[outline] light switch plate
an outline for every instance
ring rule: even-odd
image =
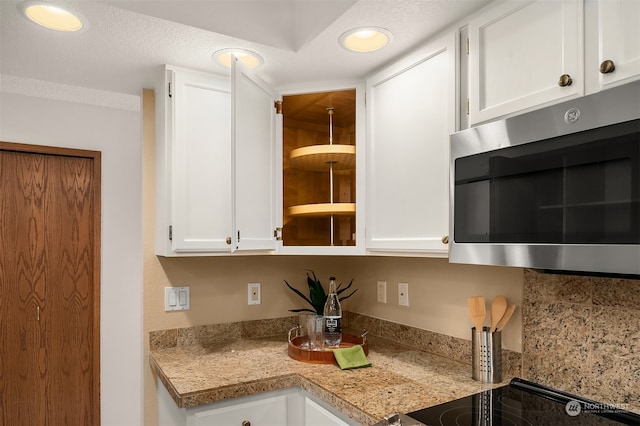
[[[409,283],[398,283],[398,304],[401,306],[409,306],[408,284]]]
[[[190,287],[165,287],[165,311],[169,311],[190,310]]]

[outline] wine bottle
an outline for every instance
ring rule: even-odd
[[[341,326],[342,312],[339,299],[336,290],[335,277],[330,277],[329,292],[325,304],[323,313],[325,326],[324,327],[324,332],[325,344],[328,346],[338,346],[341,344],[342,336],[342,330]]]

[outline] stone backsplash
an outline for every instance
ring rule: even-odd
[[[523,375],[526,379],[609,404],[628,404],[628,409],[639,410],[640,403],[640,280],[551,274],[525,269],[523,295]]]
[[[151,331],[149,337],[150,350],[154,350],[172,347],[197,345],[204,346],[223,341],[280,335],[284,337],[291,328],[297,324],[298,320],[296,316],[279,318],[206,325],[175,329]],[[370,335],[386,338],[420,350],[471,365],[471,341],[437,333],[352,312],[344,311],[344,327],[358,334],[363,330],[367,330]],[[502,350],[503,379],[521,375],[522,357],[520,353],[507,350]]]
[[[421,350],[468,364],[472,362],[472,350],[471,341],[389,321],[346,311],[345,322],[349,328],[355,330],[366,329],[371,334],[390,339]],[[503,379],[521,376],[521,366],[522,358],[520,353],[503,349],[502,354]]]
[[[206,325],[164,330],[152,331],[149,334],[149,342],[150,350],[154,350],[179,346],[186,346],[195,345],[206,346],[213,343],[237,339],[262,337],[279,335],[286,336],[290,328],[297,324],[297,317],[291,316],[278,318]]]

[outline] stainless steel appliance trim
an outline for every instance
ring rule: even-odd
[[[453,241],[449,254],[449,261],[453,263],[466,263],[471,264],[504,266],[573,271],[596,272],[601,273],[631,275],[640,275],[640,246],[608,245],[580,245],[508,244],[457,244]]]
[[[387,416],[386,416],[380,421],[373,426],[427,426],[422,423],[402,413],[393,413]]]
[[[607,90],[596,94],[580,98],[513,117],[480,125],[451,135],[451,173],[453,173],[454,160],[461,157],[542,140],[632,120],[640,118],[640,81]],[[564,119],[564,113],[573,108],[580,110],[580,119],[572,123],[566,123]]]
[[[594,94],[513,117],[480,125],[451,135],[450,142],[450,208],[449,261],[453,263],[523,267],[558,270],[591,272],[611,274],[640,275],[640,245],[623,245],[605,244],[599,245],[577,244],[566,245],[560,244],[459,243],[455,241],[455,162],[458,158],[552,138],[623,122],[640,119],[640,80]]]

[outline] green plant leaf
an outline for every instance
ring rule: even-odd
[[[317,312],[313,310],[308,308],[302,308],[298,309],[289,309],[290,312],[296,312],[294,313],[305,312],[315,313]]]
[[[285,280],[284,281],[288,288],[294,292],[310,305],[314,309],[306,308],[290,309],[289,312],[308,312],[315,313],[319,315],[323,315],[324,306],[326,302],[327,295],[320,281],[313,270],[307,269],[307,285],[309,292],[309,298],[299,290],[295,288]],[[341,282],[336,291],[340,301],[342,301],[352,296],[358,289],[353,290],[352,292],[345,296],[340,297],[340,295],[349,289],[352,285],[354,279],[352,278],[347,287],[343,288]]]
[[[309,270],[313,276],[312,278],[307,271],[307,281],[309,289],[310,302],[311,304],[319,315],[323,314],[324,307],[327,297],[327,295],[320,281],[312,270]]]
[[[337,287],[336,292],[338,295],[342,294],[342,293],[350,288],[353,283],[353,280],[355,279],[352,278],[349,284],[349,285],[344,288],[340,288],[342,287],[342,283]]]
[[[293,291],[302,298],[306,301],[313,306],[313,303],[301,292],[292,286],[285,280],[284,279],[285,284]]]
[[[358,290],[359,289],[354,289],[351,293],[346,296],[339,297],[339,301],[341,302],[346,299],[347,299],[357,292]]]

